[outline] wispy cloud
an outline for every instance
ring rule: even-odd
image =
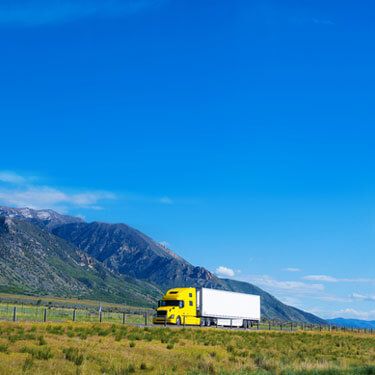
[[[18,1],[10,0],[4,0],[0,2],[0,24],[13,25],[37,25],[61,23],[81,18],[96,16],[117,17],[122,15],[135,13],[148,8],[160,5],[164,0],[69,0],[22,0]]]
[[[375,295],[367,295],[356,293],[352,293],[350,297],[354,300],[366,301],[375,302]]]
[[[324,291],[324,285],[319,283],[314,283],[314,284],[297,281],[291,281],[277,280],[268,275],[254,275],[245,277],[244,280],[264,288],[271,292],[282,293],[288,292],[292,292],[296,294],[302,295],[313,294]]]
[[[289,268],[285,268],[284,271],[289,272],[295,273],[300,272],[301,272],[301,269],[292,267],[287,267]]]
[[[331,283],[338,283],[342,282],[351,283],[375,283],[375,279],[369,278],[338,278],[333,276],[327,275],[308,275],[303,277],[304,280],[315,281]]]
[[[332,20],[328,19],[312,18],[313,23],[318,24],[330,26],[336,25],[335,24]]]
[[[24,184],[33,179],[31,178],[23,176],[11,171],[0,171],[0,182],[2,182],[14,184]]]
[[[375,319],[375,310],[365,311],[360,310],[351,308],[346,308],[344,309],[343,309],[332,312],[329,314],[331,318],[343,317],[344,318],[353,318],[362,319],[366,320]]]
[[[37,185],[34,181],[38,180],[34,177],[30,178],[8,171],[0,171],[0,204],[9,205],[19,207],[27,207],[39,209],[48,208],[57,209],[60,211],[65,211],[70,208],[75,207],[88,208],[96,210],[101,209],[100,202],[106,200],[112,200],[116,198],[114,193],[103,191],[80,191],[76,192],[44,185]]]
[[[232,269],[228,267],[224,266],[219,266],[215,271],[215,272],[218,276],[231,277],[235,276],[235,271]]]
[[[174,203],[172,199],[166,196],[163,197],[159,199],[159,203],[167,205],[170,205]]]
[[[66,208],[67,206],[80,207],[95,209],[100,209],[100,206],[96,205],[103,200],[114,199],[115,195],[108,192],[93,192],[71,193],[64,192],[64,191],[46,186],[40,186],[36,187],[28,187],[24,189],[0,189],[0,201],[4,204],[19,207],[28,207],[37,209],[48,208]]]

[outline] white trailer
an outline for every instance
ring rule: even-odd
[[[243,327],[247,328],[254,323],[258,323],[260,320],[260,296],[255,295],[205,288],[197,288],[197,304],[198,316],[201,316],[201,325],[213,325]]]

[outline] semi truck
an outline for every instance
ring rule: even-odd
[[[195,325],[208,326],[212,325],[223,326],[242,327],[247,328],[255,323],[259,323],[260,319],[260,296],[254,295],[207,288],[175,288],[168,290],[159,302],[153,320],[153,324]]]

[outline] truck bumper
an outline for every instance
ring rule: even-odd
[[[175,321],[173,319],[157,318],[153,318],[153,324],[166,324],[164,323],[171,324],[175,324]]]

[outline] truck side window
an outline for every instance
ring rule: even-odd
[[[192,293],[189,293],[189,297],[192,298]]]
[[[193,306],[193,301],[189,301],[189,305],[192,306]]]
[[[184,307],[184,302],[183,301],[179,301],[179,307],[182,308]]]

